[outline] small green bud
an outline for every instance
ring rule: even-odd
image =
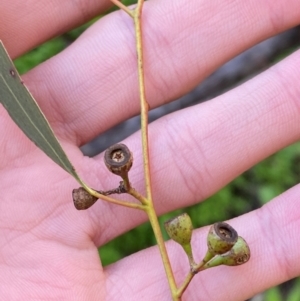
[[[123,178],[127,178],[129,170],[131,169],[133,162],[133,157],[131,152],[125,144],[115,144],[107,149],[105,152],[104,158],[105,164],[109,170],[113,173],[122,177]]]
[[[181,245],[189,244],[191,240],[192,232],[193,228],[191,219],[187,213],[183,213],[183,214],[171,219],[164,223],[165,228],[167,232],[171,239],[172,239]]]
[[[171,239],[172,239],[181,245],[183,248],[188,257],[191,267],[195,264],[192,252],[191,242],[191,238],[193,229],[192,222],[190,217],[187,213],[183,213],[183,214],[171,219],[164,223],[165,228],[167,232]]]
[[[248,245],[245,240],[241,237],[238,237],[238,239],[234,246],[231,249],[231,250],[226,253],[217,255],[204,265],[201,269],[201,270],[206,269],[211,267],[215,267],[220,265],[235,266],[243,264],[247,262],[250,258],[250,250]]]
[[[218,222],[211,226],[207,238],[208,252],[213,255],[219,254],[223,254],[229,251],[234,245],[237,241],[238,237],[238,235],[235,229],[230,226],[229,224],[222,222]]]

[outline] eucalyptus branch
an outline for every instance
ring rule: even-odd
[[[142,11],[144,0],[138,0],[137,6],[133,11],[133,16],[136,39],[136,44],[138,68],[139,90],[140,90],[141,120],[142,148],[144,164],[144,171],[145,185],[148,204],[147,212],[159,249],[165,270],[172,295],[174,301],[180,300],[175,295],[177,288],[174,276],[168,255],[156,213],[154,207],[152,197],[151,177],[150,170],[148,135],[148,112],[149,106],[146,98],[144,74],[143,55],[142,23]]]
[[[177,288],[174,276],[160,227],[153,203],[151,181],[148,136],[148,112],[149,106],[146,99],[145,84],[144,76],[143,53],[142,26],[141,18],[142,20],[142,11],[144,0],[138,0],[137,5],[132,11],[126,7],[120,2],[116,0],[111,1],[127,13],[133,18],[136,38],[136,45],[138,68],[138,77],[140,98],[141,116],[142,151],[143,155],[144,174],[146,193],[146,198],[133,189],[129,189],[129,193],[141,201],[140,202],[146,206],[145,209],[152,227],[160,252],[167,277],[172,295],[174,301],[179,301],[180,299],[176,295]]]
[[[148,134],[148,110],[149,106],[146,100],[145,85],[144,77],[143,54],[142,26],[141,18],[142,16],[142,9],[144,0],[138,0],[137,6],[134,10],[134,22],[136,38],[136,44],[138,67],[138,73],[140,96],[141,114],[141,123],[142,145],[144,165],[144,173],[146,193],[149,200],[152,200],[151,178],[150,169],[149,155]]]
[[[149,218],[158,246],[171,292],[173,301],[180,301],[182,296],[195,274],[203,270],[220,265],[236,266],[248,261],[250,257],[250,250],[245,240],[237,235],[236,230],[226,223],[217,223],[211,226],[207,238],[207,251],[201,262],[197,264],[194,260],[191,243],[193,227],[190,217],[184,213],[166,222],[165,227],[171,239],[181,245],[188,257],[190,270],[182,284],[178,288],[174,276],[154,206],[152,196],[148,135],[148,114],[149,106],[146,98],[143,56],[142,23],[142,11],[144,0],[138,0],[135,9],[130,9],[117,0],[110,0],[124,11],[133,19],[135,32],[136,42],[139,92],[140,96],[142,149],[146,196],[144,196],[132,187],[128,174],[133,162],[133,155],[125,144],[117,144],[112,146],[104,153],[105,164],[110,171],[123,179],[117,188],[104,191],[98,191],[91,188],[80,178],[56,137],[50,125],[34,99],[22,81],[4,46],[0,40],[0,88],[2,96],[0,101],[9,113],[11,117],[26,135],[46,154],[57,164],[77,180],[82,187],[73,190],[72,194],[75,207],[79,210],[83,210],[89,208],[99,199],[118,205],[145,211]],[[118,200],[109,195],[126,193],[134,197],[140,203]]]

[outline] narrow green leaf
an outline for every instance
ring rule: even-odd
[[[23,83],[1,40],[0,43],[0,101],[14,121],[30,140],[31,140],[46,154],[55,162],[75,178],[81,185],[85,186],[69,160],[57,139],[44,115],[36,102],[28,90]]]

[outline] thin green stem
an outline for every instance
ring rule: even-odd
[[[144,172],[146,195],[148,200],[152,200],[151,181],[150,169],[149,156],[148,133],[148,104],[146,100],[145,85],[144,78],[143,55],[142,30],[141,17],[143,4],[144,0],[139,0],[137,6],[134,11],[134,21],[136,40],[136,45],[138,66],[138,70],[139,88],[140,94],[141,116],[141,124],[142,144],[142,148],[144,164]]]
[[[193,278],[195,274],[190,271],[186,277],[184,281],[177,291],[177,297],[181,298],[182,295],[185,291]]]
[[[197,273],[201,271],[203,266],[206,264],[207,260],[205,259],[206,257],[198,264],[193,263],[191,266],[191,270],[190,271],[186,277],[184,281],[178,289],[176,295],[179,297],[181,297],[184,292],[187,288],[193,278]]]
[[[180,301],[182,297],[178,295],[177,287],[167,251],[153,203],[152,196],[151,182],[148,137],[148,114],[149,106],[146,100],[145,85],[144,77],[143,54],[142,29],[141,17],[144,0],[138,0],[137,6],[132,10],[130,10],[117,0],[110,0],[115,4],[129,14],[133,18],[136,38],[136,44],[138,68],[138,77],[140,97],[141,114],[141,124],[142,146],[143,159],[146,197],[141,195],[131,187],[128,192],[130,194],[136,198],[142,203],[141,207],[145,210],[148,215],[160,252],[167,277],[171,292],[173,301]]]
[[[133,203],[126,201],[121,201],[114,198],[109,197],[99,193],[95,193],[94,196],[98,198],[108,202],[111,203],[125,207],[136,209],[145,210],[145,206],[139,204]]]
[[[145,206],[143,206],[143,205],[120,200],[106,196],[103,195],[96,192],[93,195],[98,198],[114,204],[119,205],[130,208],[144,210],[145,212]]]
[[[148,201],[145,197],[132,187],[130,181],[129,182],[128,172],[127,175],[122,177],[125,189],[126,189],[126,192],[142,203],[140,204],[146,205],[144,206],[148,205]]]
[[[128,175],[128,171],[125,176],[122,177],[124,186],[127,192],[128,191],[131,189],[131,186]]]
[[[147,199],[136,190],[132,187],[131,186],[127,193],[131,195],[142,203],[143,205],[148,206],[149,203]]]
[[[180,301],[181,299],[179,295],[177,293],[177,287],[172,269],[169,259],[165,244],[160,227],[159,223],[153,204],[151,203],[147,208],[146,213],[147,213],[154,233],[159,249],[162,259],[165,270],[170,288],[172,295],[172,297],[173,301]]]
[[[129,180],[128,173],[126,173],[126,175],[122,177],[123,181],[124,187],[127,193],[134,197],[134,198],[138,200],[144,205],[148,205],[148,201],[145,197],[132,187],[130,182]]]
[[[117,0],[111,0],[111,2],[112,2],[118,7],[124,11],[128,14],[133,18],[134,16],[133,11],[131,10],[121,2]]]
[[[162,259],[165,270],[173,298],[173,301],[178,301],[180,300],[176,295],[177,288],[174,276],[165,245],[153,203],[152,198],[151,182],[148,137],[148,110],[149,106],[146,100],[145,85],[144,77],[143,54],[142,27],[141,17],[144,0],[138,0],[137,6],[134,11],[134,22],[136,38],[136,43],[138,67],[138,74],[140,95],[141,111],[141,121],[142,143],[144,166],[144,173],[146,194],[149,205],[147,212],[148,216],[154,232]]]
[[[111,203],[119,205],[130,208],[143,210],[146,211],[146,207],[145,206],[140,204],[132,203],[126,201],[122,201],[99,193],[93,189],[91,188],[83,182],[81,182],[81,183],[86,191],[93,196],[95,196],[95,197]]]
[[[136,44],[138,67],[138,73],[140,97],[141,111],[141,124],[142,146],[144,165],[144,173],[146,193],[146,197],[149,205],[146,211],[153,229],[162,259],[165,270],[172,295],[173,301],[181,301],[176,295],[177,288],[174,276],[168,255],[161,231],[157,216],[154,207],[152,199],[151,178],[149,156],[148,133],[148,112],[149,106],[146,100],[145,85],[144,77],[143,54],[142,25],[141,19],[144,0],[138,0],[137,6],[134,10],[134,23],[136,39]]]

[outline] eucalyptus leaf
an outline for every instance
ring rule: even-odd
[[[0,101],[14,121],[30,140],[32,140],[35,144],[38,147],[56,163],[75,178],[81,185],[86,186],[78,175],[60,144],[44,115],[36,102],[28,90],[23,83],[1,40],[0,42]]]

